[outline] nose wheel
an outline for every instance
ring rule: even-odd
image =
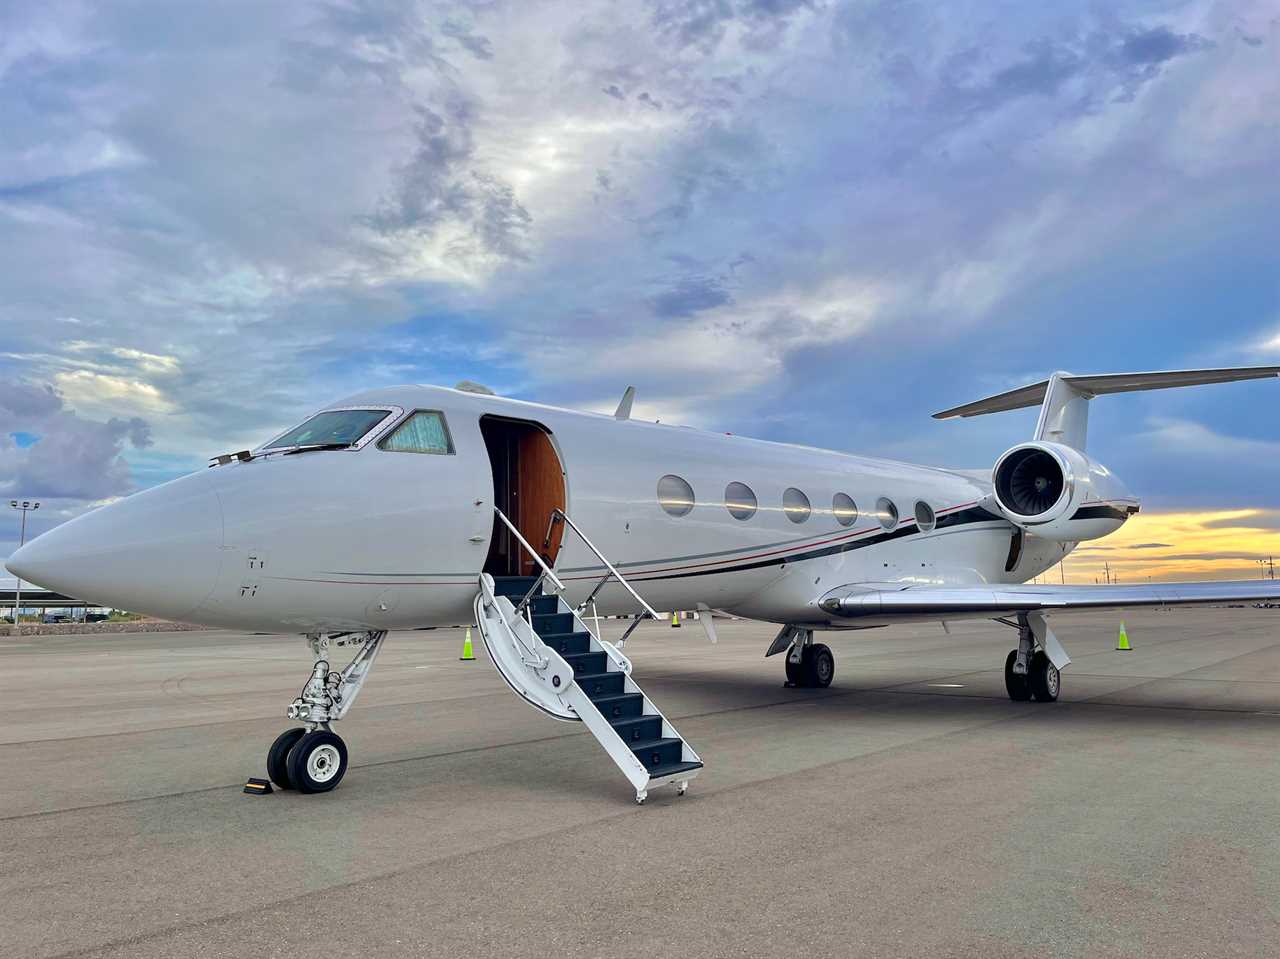
[[[288,770],[288,758],[290,750],[308,732],[304,727],[294,727],[280,734],[272,744],[268,752],[267,763],[267,770],[269,778],[279,789],[286,790],[294,788]]]
[[[268,752],[267,766],[270,780],[282,790],[295,789],[304,794],[325,792],[334,789],[344,777],[348,764],[348,751],[345,743],[334,731],[321,729],[309,732],[304,728],[298,727],[284,731],[273,743]]]
[[[316,730],[303,735],[290,750],[287,763],[289,779],[298,791],[305,794],[324,792],[334,789],[341,781],[347,769],[348,752],[345,743],[336,733],[328,730]]]

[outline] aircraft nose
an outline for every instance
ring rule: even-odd
[[[40,535],[12,554],[5,564],[11,573],[26,581],[92,603],[179,620],[196,609],[213,590],[221,567],[223,518],[219,500],[207,476],[197,473],[128,497],[92,511]]]

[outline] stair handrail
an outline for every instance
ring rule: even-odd
[[[552,512],[553,519],[558,516],[571,528],[588,548],[603,563],[610,575],[618,581],[643,608],[651,619],[659,619],[658,613],[649,605],[576,524],[563,510],[557,507]],[[607,575],[588,598],[588,602],[594,599],[595,594],[602,585],[609,580]]]
[[[521,637],[508,621],[501,607],[497,602],[497,598],[492,586],[492,579],[487,573],[481,573],[479,583],[485,606],[493,608],[499,616],[509,635],[514,641],[517,646],[521,661],[526,665],[538,669],[544,669],[548,664],[548,659],[529,646]]]
[[[503,512],[500,508],[495,505],[494,510],[496,514],[531,556],[543,572],[543,575],[549,577],[559,591],[564,591],[566,587],[528,542],[516,527]]]

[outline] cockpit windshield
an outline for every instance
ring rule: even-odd
[[[265,450],[318,446],[338,448],[354,444],[390,414],[390,409],[361,409],[357,410],[337,410],[318,413],[265,446]]]

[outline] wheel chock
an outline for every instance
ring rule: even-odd
[[[244,794],[259,795],[267,795],[273,793],[273,788],[269,780],[264,779],[250,778],[247,781],[243,789]]]

